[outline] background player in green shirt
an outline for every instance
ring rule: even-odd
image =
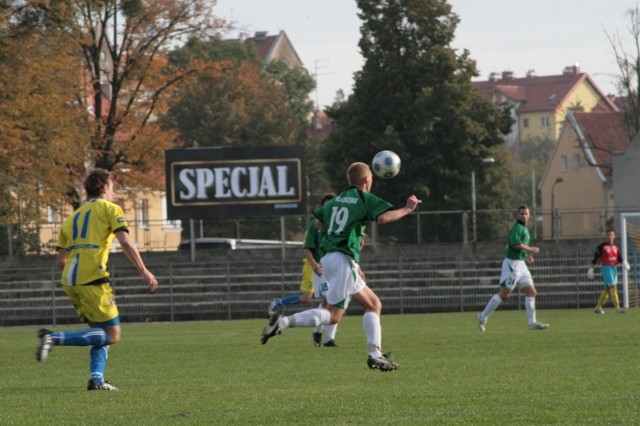
[[[271,317],[268,325],[264,330],[261,340],[263,344],[289,327],[313,327],[322,325],[339,323],[352,299],[364,307],[363,326],[367,339],[369,355],[367,361],[369,368],[384,371],[394,370],[399,366],[381,351],[381,330],[380,319],[382,304],[377,295],[368,287],[360,274],[358,265],[363,235],[363,225],[375,221],[379,224],[394,222],[413,212],[421,201],[414,195],[409,196],[404,207],[393,210],[391,204],[370,193],[373,181],[373,176],[368,164],[357,162],[350,165],[347,171],[347,177],[350,188],[314,211],[314,215],[323,226],[326,236],[322,239],[321,248],[325,255],[321,258],[322,271],[329,288],[325,295],[327,302],[327,309],[311,309],[289,316],[278,313]]]
[[[274,298],[268,308],[268,316],[273,316],[277,311],[281,311],[284,305],[309,302],[313,297],[323,299],[327,286],[322,275],[322,268],[319,262],[322,256],[320,245],[324,232],[316,227],[317,219],[313,218],[308,225],[305,234],[303,249],[304,256],[303,263],[302,280],[300,288],[301,293],[281,298]],[[315,345],[321,347],[337,347],[335,339],[337,324],[320,326],[313,330],[312,337]],[[336,193],[328,193],[323,196],[320,206],[322,206],[328,201],[336,197]],[[323,331],[325,334],[325,342],[322,341]],[[324,306],[325,301],[323,300],[320,306]]]
[[[538,247],[530,246],[530,235],[527,227],[530,217],[530,212],[528,206],[523,204],[517,210],[517,221],[512,227],[509,234],[509,240],[504,251],[504,257],[499,285],[499,292],[491,298],[482,313],[478,314],[477,319],[479,329],[483,332],[486,330],[486,323],[490,315],[501,303],[509,298],[517,284],[525,294],[524,304],[527,313],[529,329],[547,329],[550,324],[540,323],[536,320],[535,298],[537,294],[527,263],[531,264],[534,260],[532,254],[537,254],[541,251]]]

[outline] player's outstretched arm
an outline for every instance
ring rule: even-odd
[[[378,216],[377,221],[378,224],[384,224],[394,222],[404,217],[414,211],[417,207],[422,201],[414,195],[408,197],[405,207],[398,209],[394,210],[390,210]]]
[[[157,290],[158,284],[156,277],[147,269],[133,240],[129,236],[128,232],[124,231],[116,232],[116,236],[126,256],[137,269],[151,292],[155,292]]]

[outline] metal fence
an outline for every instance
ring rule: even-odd
[[[419,211],[398,222],[381,226],[370,225],[367,229],[367,238],[372,242],[413,244],[440,243],[459,243],[473,245],[479,242],[503,241],[515,218],[513,210],[502,210]],[[216,219],[184,221],[129,221],[130,233],[142,252],[176,251],[182,238],[197,237],[245,238],[258,239],[280,239],[302,241],[309,217],[297,215],[280,217],[224,219]],[[574,239],[601,238],[608,226],[612,225],[617,212],[601,209],[556,209],[555,213],[548,209],[533,209],[530,227],[534,241],[554,241]],[[20,226],[16,224],[0,224],[0,256],[27,254],[52,254],[55,250],[60,223],[31,223]]]
[[[271,256],[246,253],[229,258],[214,256],[206,261],[187,262],[180,258],[170,261],[168,255],[160,260],[145,259],[158,278],[160,286],[156,294],[150,294],[134,268],[124,261],[111,264],[112,280],[123,322],[207,320],[228,320],[248,318],[266,318],[267,307],[272,298],[298,292],[302,265],[300,257],[279,258],[275,255]],[[414,247],[410,253],[391,249],[384,252],[365,251],[362,264],[368,283],[382,299],[384,314],[479,311],[496,291],[501,260],[500,249],[480,247],[483,256],[466,256],[459,246],[445,249],[432,248],[428,250]],[[47,324],[77,324],[76,315],[59,284],[59,271],[52,266],[30,267],[0,267],[0,326]],[[591,259],[591,250],[562,250],[554,253],[552,248],[531,267],[538,292],[537,309],[594,307],[602,287],[601,282],[588,280],[585,271]],[[521,294],[516,294],[500,309],[522,309],[523,302]],[[638,306],[636,280],[630,280],[630,300],[632,306]],[[296,305],[286,308],[291,312],[317,305],[317,301],[306,306]],[[348,310],[349,314],[361,313],[361,308],[354,303]]]

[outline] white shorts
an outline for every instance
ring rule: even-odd
[[[341,252],[329,252],[321,260],[325,280],[328,284],[328,290],[324,296],[329,304],[346,310],[352,295],[359,293],[367,285],[358,273],[358,266],[352,258]]]
[[[503,260],[500,281],[500,286],[505,286],[513,291],[516,285],[520,287],[524,287],[533,285],[533,279],[525,261],[521,260],[515,260],[506,258]]]
[[[324,277],[319,276],[313,271],[313,282],[314,298],[320,298],[324,297],[328,289],[328,285]]]

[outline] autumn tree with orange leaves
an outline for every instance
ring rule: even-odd
[[[74,43],[67,33],[52,26],[41,26],[37,32],[25,25],[9,24],[13,15],[3,10],[0,14],[0,222],[5,223],[29,223],[31,228],[39,227],[41,211],[47,206],[58,206],[65,203],[64,195],[68,190],[68,165],[86,156],[89,134],[85,125],[87,112],[75,101],[80,91],[77,69],[78,59],[69,53]],[[38,249],[39,243],[29,241],[27,229],[16,227],[15,231],[16,241],[22,252],[31,247]],[[11,236],[13,225],[2,227],[3,235],[0,244],[4,245]]]
[[[156,119],[167,110],[167,101],[180,82],[195,70],[173,67],[167,63],[166,52],[190,36],[201,35],[211,30],[210,0],[71,0],[55,2],[36,1],[10,1],[12,27],[31,28],[33,35],[54,30],[63,32],[71,42],[66,44],[68,54],[76,59],[75,65],[70,65],[67,72],[79,80],[79,91],[69,92],[67,99],[59,99],[58,109],[66,102],[72,102],[86,112],[83,133],[85,142],[66,165],[69,201],[76,206],[82,198],[78,186],[89,167],[99,167],[118,172],[126,169],[127,173],[119,176],[120,181],[130,186],[161,187],[165,149],[172,147],[176,141],[176,133],[160,127]],[[47,60],[42,56],[35,61]]]

